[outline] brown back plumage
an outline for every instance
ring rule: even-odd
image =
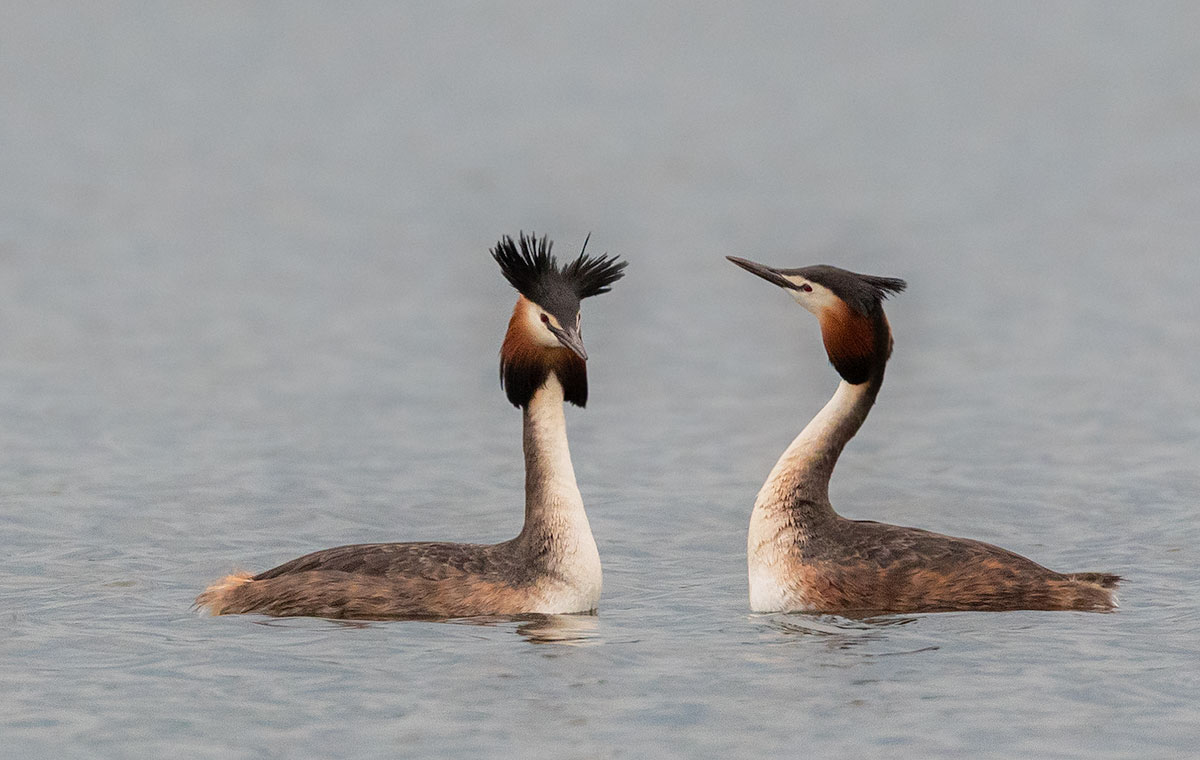
[[[824,610],[845,610],[927,612],[957,610],[999,611],[1024,609],[1106,611],[1116,607],[1110,591],[1120,580],[1118,576],[1100,573],[1060,574],[1014,552],[980,541],[943,535],[914,528],[840,518],[819,539],[802,543],[795,559],[797,573],[804,576]]]
[[[422,617],[457,617],[490,614],[517,614],[525,610],[545,569],[506,549],[512,542],[490,545],[437,542],[348,545],[311,553],[256,575],[237,573],[218,581],[197,598],[196,605],[217,614],[258,613],[279,616],[303,615],[340,619],[392,619]]]

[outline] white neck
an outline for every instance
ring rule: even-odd
[[[562,385],[552,372],[545,383],[534,395],[523,411],[523,440],[526,468],[526,501],[525,524],[519,538],[533,554],[547,563],[547,569],[571,584],[588,586],[587,594],[598,599],[600,587],[600,560],[576,481],[567,441]]]
[[[562,386],[552,372],[544,384],[534,395],[523,411],[523,443],[526,467],[526,525],[561,523],[563,517],[573,517],[576,512],[586,526],[581,495],[578,489],[568,446]]]
[[[756,498],[755,509],[785,508],[792,510],[828,504],[828,484],[835,464],[844,446],[860,427],[874,401],[878,388],[876,381],[854,385],[842,380],[833,396],[821,410],[804,428],[779,458]]]
[[[829,501],[828,483],[840,452],[864,421],[877,392],[881,375],[867,383],[853,385],[843,380],[830,400],[784,451],[757,495],[747,537],[750,602],[753,610],[805,609],[806,601],[798,592],[793,562],[798,549],[837,516]]]

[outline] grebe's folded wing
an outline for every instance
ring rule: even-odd
[[[488,571],[493,561],[491,546],[485,545],[438,542],[410,542],[348,545],[315,552],[292,560],[255,576],[253,580],[265,580],[295,573],[318,571],[337,572],[376,577],[401,576],[437,580],[469,574],[481,574]]]
[[[857,560],[886,570],[901,571],[906,568],[931,572],[960,573],[982,565],[997,569],[1004,567],[1023,572],[1058,574],[1023,556],[995,545],[973,539],[954,537],[925,530],[870,521],[843,520],[839,526],[838,541],[830,542],[838,547],[839,553],[844,559]]]

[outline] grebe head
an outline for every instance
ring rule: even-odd
[[[626,263],[608,255],[590,256],[585,253],[587,241],[576,259],[561,267],[551,252],[553,243],[546,238],[521,233],[516,241],[505,235],[490,252],[506,278],[520,293],[501,350],[500,377],[508,398],[516,406],[525,406],[553,371],[563,387],[565,400],[583,407],[587,399],[586,353],[581,336],[580,301],[585,298],[608,292],[612,283],[622,277]]]
[[[882,366],[890,355],[892,344],[891,332],[882,308],[882,300],[905,289],[906,283],[902,279],[859,274],[828,265],[819,265],[787,269],[775,268],[737,257],[727,256],[732,263],[786,290],[801,305],[817,317],[821,325],[824,344],[830,361],[842,377],[851,384],[859,384],[871,379],[875,369]]]

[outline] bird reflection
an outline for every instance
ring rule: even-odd
[[[344,629],[366,629],[385,624],[403,622],[441,623],[445,624],[494,628],[513,626],[512,631],[533,644],[553,644],[582,645],[598,642],[598,616],[594,613],[564,614],[530,614],[506,616],[477,616],[457,618],[440,618],[425,616],[415,616],[373,620],[315,619],[332,627]],[[273,627],[304,627],[312,624],[314,618],[267,618],[253,621],[258,625]]]
[[[781,643],[791,640],[800,641],[799,637],[807,637],[811,640],[823,640],[830,649],[848,649],[884,640],[889,634],[889,628],[906,625],[916,622],[918,618],[865,612],[859,617],[846,617],[838,615],[795,613],[780,613],[752,616],[754,620],[764,623],[767,628],[789,639],[782,639]],[[907,654],[916,651],[936,651],[936,645],[912,650],[887,654]]]
[[[598,642],[598,615],[584,613],[582,614],[527,614],[512,616],[487,616],[457,619],[446,621],[459,624],[498,627],[508,624],[516,623],[514,631],[532,644],[553,644],[582,645]]]

